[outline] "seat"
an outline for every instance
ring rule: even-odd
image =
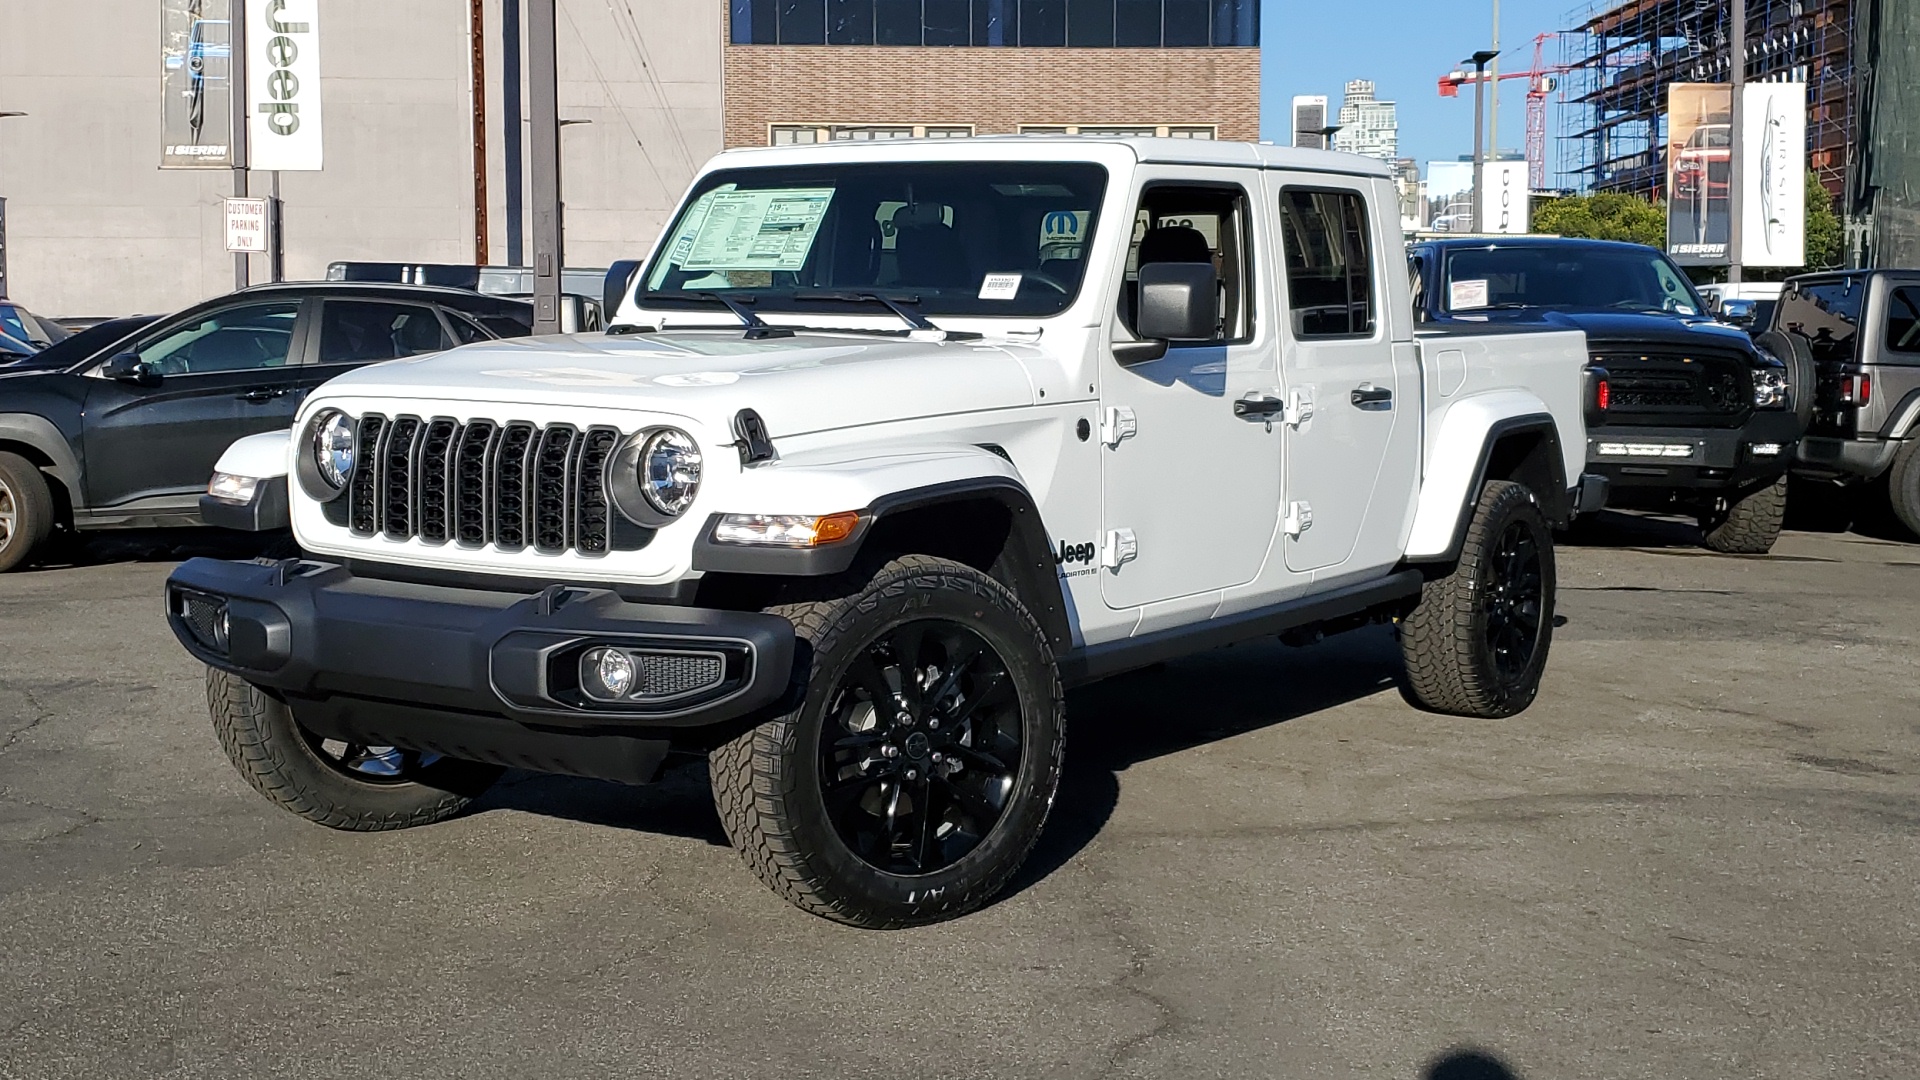
[[[1152,263],[1185,263],[1212,262],[1213,256],[1212,249],[1201,232],[1189,226],[1165,226],[1148,231],[1142,239],[1139,250],[1137,264],[1143,266]]]
[[[976,281],[965,245],[954,229],[942,223],[934,222],[903,227],[897,232],[895,248],[899,285],[908,288],[971,289]]]

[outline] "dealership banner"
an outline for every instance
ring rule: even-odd
[[[1742,207],[1741,254],[1743,265],[1759,267],[1800,267],[1805,265],[1807,86],[1803,83],[1752,83],[1745,86],[1742,102]]]
[[[162,141],[161,167],[179,169],[226,169],[234,166],[231,34],[231,5],[228,0],[161,0]]]
[[[246,0],[246,72],[248,88],[248,149],[251,169],[267,171],[317,171],[323,168],[323,155],[318,0]]]
[[[1730,84],[1672,84],[1669,88],[1668,135],[1668,254],[1683,265],[1725,265],[1729,262],[1730,212],[1730,188],[1732,141]]]
[[[1484,168],[1485,192],[1480,199],[1478,232],[1490,234],[1527,234],[1530,230],[1530,164],[1524,160],[1485,161]]]

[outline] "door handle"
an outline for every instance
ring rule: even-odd
[[[252,388],[239,395],[242,400],[255,404],[268,402],[284,395],[287,391],[268,388]]]
[[[1235,401],[1232,406],[1235,417],[1256,421],[1271,421],[1286,411],[1286,404],[1284,400],[1274,397],[1255,394]]]
[[[1393,391],[1389,388],[1373,386],[1369,383],[1364,383],[1352,391],[1350,398],[1351,402],[1355,407],[1369,411],[1383,411],[1392,409]]]

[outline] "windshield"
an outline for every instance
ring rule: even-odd
[[[38,347],[43,347],[66,339],[70,334],[58,324],[37,317],[18,305],[0,302],[0,333]]]
[[[1095,164],[1007,162],[916,162],[748,169],[719,172],[704,178],[667,234],[635,300],[642,305],[678,307],[670,294],[713,293],[755,304],[758,310],[807,310],[823,302],[847,305],[847,295],[881,293],[926,315],[1045,316],[1064,311],[1078,292],[1108,174]]]
[[[1650,248],[1565,246],[1517,246],[1459,250],[1448,253],[1442,300],[1447,311],[1457,313],[1506,308],[1547,308],[1561,310],[1613,310],[1666,312],[1684,315],[1700,315],[1705,307],[1687,278],[1662,254]]]

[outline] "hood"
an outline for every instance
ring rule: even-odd
[[[1583,331],[1592,345],[1641,344],[1689,348],[1715,348],[1754,355],[1755,350],[1747,332],[1704,317],[1673,314],[1606,311],[1569,311],[1541,308],[1452,314],[1448,322],[1538,326]]]
[[[829,333],[799,333],[792,337],[748,341],[736,330],[623,335],[586,334],[485,342],[423,357],[387,362],[347,373],[327,383],[322,394],[485,403],[626,408],[694,417],[724,429],[739,409],[754,408],[775,437],[918,417],[1033,405],[1037,395],[1021,359],[1039,355],[1029,347],[970,341],[924,341]]]

